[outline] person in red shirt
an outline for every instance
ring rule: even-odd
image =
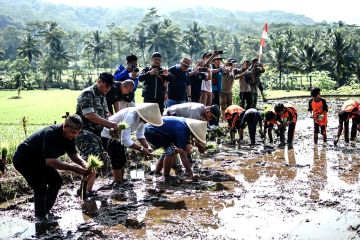
[[[297,111],[296,109],[293,105],[289,104],[285,104],[279,103],[275,105],[274,109],[277,116],[277,121],[279,121],[278,127],[280,132],[280,142],[279,147],[284,147],[285,145],[285,135],[286,127],[288,127],[288,136],[287,143],[289,148],[292,148],[297,118]]]
[[[338,115],[339,119],[338,131],[336,139],[334,141],[334,145],[337,145],[343,129],[344,127],[345,142],[348,143],[349,141],[349,120],[352,119],[351,137],[351,141],[355,140],[357,130],[359,130],[360,132],[360,115],[359,108],[360,110],[359,104],[357,101],[353,100],[348,100],[344,102],[344,103],[341,110]]]
[[[235,144],[235,134],[237,129],[239,134],[239,138],[241,141],[240,137],[241,133],[240,132],[240,125],[241,121],[240,114],[245,111],[243,108],[237,105],[230,105],[225,111],[225,119],[228,123],[230,131],[231,142],[234,144]]]
[[[310,115],[314,120],[314,143],[317,144],[318,142],[318,133],[320,132],[323,137],[323,142],[326,142],[327,138],[327,134],[326,133],[328,109],[327,103],[325,99],[321,98],[320,93],[320,88],[314,88],[311,92],[312,99],[309,101],[308,110],[308,111]],[[319,131],[321,128],[321,132]]]
[[[272,131],[274,127],[274,125],[278,125],[278,121],[276,119],[276,114],[274,109],[273,109],[266,111],[264,115],[263,126],[264,124],[264,137],[263,141],[266,142],[266,134],[268,134],[269,140],[269,141],[272,145],[273,142]]]

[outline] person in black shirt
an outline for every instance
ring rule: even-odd
[[[158,103],[160,109],[161,115],[164,110],[164,102],[167,97],[166,89],[166,85],[168,81],[174,79],[174,76],[168,72],[168,69],[161,67],[161,54],[158,52],[153,52],[151,59],[151,66],[145,67],[142,71],[139,76],[139,82],[143,82],[143,87],[142,96],[144,99],[144,103]]]
[[[75,139],[78,135],[83,124],[81,118],[77,115],[70,115],[62,125],[52,125],[44,128],[34,133],[18,146],[13,159],[13,163],[16,170],[20,172],[24,177],[29,185],[34,191],[34,202],[35,216],[41,218],[45,218],[53,206],[56,200],[58,192],[63,182],[61,177],[57,170],[68,170],[85,176],[89,183],[87,187],[90,191],[95,178],[95,172],[87,168],[86,162],[79,156],[75,147]],[[69,157],[76,165],[70,165],[57,159],[65,153],[67,153]]]
[[[133,91],[134,87],[134,81],[129,79],[122,82],[117,81],[112,85],[110,89],[106,94],[106,99],[108,107],[108,109],[112,116],[115,112],[117,112],[121,110],[120,105],[121,100],[123,100]]]
[[[191,65],[191,61],[188,57],[184,57],[181,61],[179,65],[176,65],[169,68],[169,72],[175,77],[168,83],[168,98],[166,101],[166,107],[171,107],[172,105],[179,104],[187,102],[185,101],[191,102],[191,88],[188,69]]]

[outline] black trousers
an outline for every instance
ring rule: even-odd
[[[240,106],[245,109],[246,109],[246,110],[250,108],[251,102],[251,92],[240,92]]]
[[[161,115],[163,114],[164,110],[164,98],[161,99],[153,98],[144,97],[144,103],[158,103],[159,105]]]
[[[287,143],[292,144],[293,142],[295,130],[296,125],[295,123],[291,123],[290,125],[289,123],[288,130],[288,134]],[[285,143],[285,136],[286,126],[284,126],[279,128],[280,132],[280,141],[281,143]]]
[[[351,134],[351,141],[355,140],[357,133],[357,122],[353,119],[352,118]],[[348,142],[349,142],[349,124],[350,120],[344,122],[344,133],[345,141]]]
[[[55,203],[59,190],[63,184],[63,180],[57,170],[44,164],[42,165],[33,163],[37,161],[34,161],[26,157],[26,155],[17,150],[14,156],[13,161],[14,166],[17,171],[22,174],[27,182],[34,192],[34,196],[35,216],[44,217],[51,209]]]

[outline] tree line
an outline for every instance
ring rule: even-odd
[[[8,27],[0,30],[0,87],[5,88],[66,88],[79,89],[92,83],[96,74],[103,70],[114,72],[118,64],[123,63],[126,55],[133,53],[139,57],[141,67],[148,64],[151,53],[157,51],[162,53],[164,65],[170,66],[179,62],[182,56],[188,56],[194,61],[199,58],[207,50],[224,50],[224,57],[232,57],[240,61],[257,57],[261,30],[258,36],[252,33],[242,34],[222,28],[209,25],[202,25],[197,22],[190,24],[185,28],[169,19],[160,16],[154,7],[145,14],[140,22],[130,31],[123,27],[113,24],[107,25],[104,29],[87,32],[73,31],[66,31],[57,23],[53,21],[43,21],[29,22],[24,29],[16,27]],[[325,23],[311,25],[269,24],[269,38],[262,60],[267,68],[267,86],[276,89],[282,89],[284,76],[296,73],[305,75],[310,83],[303,88],[313,87],[313,72],[326,72],[337,87],[360,81],[360,57],[359,27],[341,22],[329,24]]]

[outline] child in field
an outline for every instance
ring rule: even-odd
[[[309,101],[309,105],[308,110],[311,117],[313,117],[314,121],[314,144],[318,144],[318,133],[321,128],[321,132],[320,132],[323,137],[323,142],[325,143],[327,139],[326,131],[327,123],[327,118],[328,108],[327,103],[325,99],[321,98],[320,93],[320,88],[314,88],[311,92],[312,99]]]

